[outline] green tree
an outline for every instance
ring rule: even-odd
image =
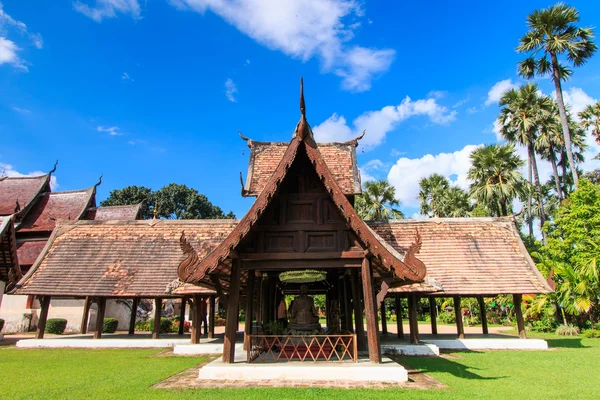
[[[444,176],[440,174],[432,174],[431,176],[421,179],[419,183],[420,189],[419,193],[420,209],[420,214],[427,216],[440,217],[440,210],[442,207],[442,203],[444,200],[445,193],[450,186],[449,180]]]
[[[472,182],[470,188],[470,195],[478,204],[487,208],[492,216],[507,216],[513,200],[525,194],[525,181],[519,170],[524,163],[515,152],[514,145],[510,144],[503,145],[494,144],[476,149],[472,152],[470,157],[472,165],[468,172],[468,179]]]
[[[389,184],[388,180],[380,180],[376,181],[370,181],[365,183],[363,193],[355,199],[355,209],[361,218],[367,220],[383,220],[404,218],[403,214],[398,208],[400,203],[395,197],[395,188]]]
[[[122,189],[116,189],[111,191],[107,199],[103,200],[100,204],[102,206],[136,205],[142,203],[142,219],[148,219],[152,218],[152,209],[153,205],[152,196],[152,189],[141,186],[134,186],[128,186]]]
[[[521,76],[528,78],[550,75],[554,83],[561,121],[566,151],[575,186],[577,186],[578,176],[572,152],[569,125],[563,97],[561,82],[567,79],[572,75],[572,71],[564,65],[565,61],[576,67],[583,65],[596,51],[597,47],[593,40],[594,36],[592,28],[580,28],[575,25],[580,19],[578,11],[574,8],[563,3],[558,3],[550,7],[532,12],[527,18],[528,31],[520,40],[517,51],[528,54],[527,58],[518,64],[518,71]],[[564,56],[563,61],[559,60],[559,56]]]
[[[588,105],[585,109],[578,114],[581,121],[581,124],[584,129],[590,129],[592,133],[595,137],[597,143],[600,144],[600,101],[599,101],[591,105]],[[600,159],[600,153],[595,157]]]

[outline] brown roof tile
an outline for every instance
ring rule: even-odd
[[[86,213],[85,219],[90,220],[99,220],[103,221],[110,220],[135,220],[140,218],[141,203],[135,205],[113,206],[108,206],[89,208]]]
[[[19,232],[52,232],[58,220],[76,220],[82,217],[92,201],[95,194],[95,188],[91,188],[86,190],[62,192],[45,193],[41,195],[32,208],[27,214],[18,228]]]
[[[21,271],[19,267],[18,259],[16,249],[16,245],[14,223],[14,216],[0,216],[0,280],[6,282],[11,282],[11,278],[15,280],[15,281],[21,278]],[[0,296],[3,294],[0,291]]]
[[[34,264],[37,258],[44,248],[47,242],[46,240],[37,240],[35,241],[29,241],[21,242],[17,244],[17,251],[19,263],[22,266],[30,266]]]
[[[26,211],[38,194],[44,190],[49,191],[50,189],[49,184],[50,174],[34,177],[4,177],[0,178],[0,215],[11,215],[15,213],[16,202],[18,201],[21,211]]]
[[[440,284],[443,290],[435,294],[441,295],[470,294],[504,294],[549,293],[551,290],[526,251],[512,218],[461,218],[433,219],[419,220],[367,221],[368,225],[390,244],[400,252],[404,252],[411,244],[414,230],[418,228],[422,241],[422,247],[418,257],[427,265],[427,277]],[[413,292],[426,291],[434,292],[438,290],[426,290],[415,284]],[[407,288],[398,288],[398,292],[406,292]]]

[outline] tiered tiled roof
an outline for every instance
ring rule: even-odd
[[[106,221],[109,220],[135,220],[141,218],[141,209],[142,203],[134,205],[114,206],[93,207],[87,210],[85,217],[86,220]]]
[[[9,282],[14,281],[14,283],[21,278],[21,275],[16,252],[16,245],[14,223],[14,216],[0,216],[0,281]],[[2,294],[0,291],[0,297]]]
[[[34,240],[22,241],[17,243],[17,251],[19,263],[22,266],[29,266],[33,265],[40,253],[41,253],[47,242],[45,238],[41,240]]]
[[[478,295],[542,293],[548,293],[552,291],[528,254],[522,242],[518,231],[511,217],[502,218],[459,218],[381,221],[367,221],[368,225],[398,251],[403,253],[411,244],[411,233],[418,229],[422,240],[422,246],[418,257],[427,265],[428,284],[416,284],[389,290],[396,293],[417,292],[427,292],[439,295]]]
[[[50,174],[34,177],[0,177],[0,215],[4,215],[21,214],[28,210],[36,198],[41,192],[50,190],[49,184],[50,178]],[[18,200],[20,211],[16,209]]]
[[[81,218],[85,213],[87,208],[94,205],[95,187],[86,190],[63,192],[45,193],[41,195],[32,208],[27,214],[23,220],[19,228],[19,232],[51,232],[54,228],[58,220],[76,220]]]

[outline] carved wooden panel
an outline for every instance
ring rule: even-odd
[[[281,232],[273,233],[267,232],[264,236],[264,252],[295,252],[294,243],[295,232]]]
[[[323,251],[335,251],[339,250],[337,244],[337,232],[306,232],[306,252]]]
[[[357,250],[363,250],[362,246],[359,242],[356,236],[352,233],[347,231],[347,246],[344,250],[354,251]]]
[[[323,200],[323,215],[324,223],[333,223],[343,221],[343,219],[338,211],[330,200],[326,199],[327,200]]]
[[[317,218],[315,206],[315,202],[313,199],[301,200],[291,200],[291,199],[287,201],[286,208],[286,223],[316,223]]]

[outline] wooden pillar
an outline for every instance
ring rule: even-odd
[[[360,288],[358,274],[358,269],[353,268],[351,272],[352,296],[352,301],[354,314],[354,318],[355,332],[357,336],[357,341],[358,349],[362,351],[366,350],[367,348],[363,318],[362,294]]]
[[[402,314],[402,309],[400,296],[397,293],[395,296],[395,306],[397,330],[397,337],[401,339],[405,338],[404,337],[403,327]]]
[[[155,298],[154,305],[154,325],[152,335],[152,339],[158,339],[160,335],[161,312],[162,310],[162,298]]]
[[[384,299],[381,303],[380,309],[381,317],[381,333],[383,334],[388,334],[387,327],[386,312],[385,297]]]
[[[377,310],[373,288],[374,284],[372,272],[369,259],[364,257],[362,264],[362,270],[363,292],[365,303],[365,307],[367,323],[368,347],[370,361],[374,363],[381,363],[381,356],[379,336],[378,331]]]
[[[181,305],[180,309],[179,322],[178,335],[182,335],[184,334],[185,324],[185,316],[187,299],[183,296],[181,299]]]
[[[437,327],[437,316],[436,301],[434,297],[430,296],[429,298],[430,312],[431,326],[432,334],[438,334]]]
[[[102,335],[103,325],[106,306],[106,297],[101,297],[97,299],[97,307],[98,305],[94,335],[93,339],[100,339]]]
[[[525,328],[522,311],[522,294],[513,294],[514,305],[518,331],[520,339],[526,339],[526,333]]]
[[[343,284],[346,289],[345,291],[346,295],[343,301],[345,302],[347,311],[347,316],[346,321],[345,330],[352,333],[353,327],[353,316],[352,293],[352,285],[351,281],[350,276],[344,274]]]
[[[250,337],[248,336],[252,334],[253,312],[254,289],[255,275],[255,270],[248,270],[247,273],[248,273],[246,291],[246,300],[245,317],[244,340],[244,350],[248,349]]]
[[[482,330],[483,334],[488,334],[488,328],[486,310],[486,305],[483,296],[477,296],[478,301],[480,310],[480,317],[482,325]]]
[[[417,300],[416,295],[410,294],[408,297],[409,320],[410,336],[410,342],[413,344],[419,344],[419,336],[417,316]]]
[[[235,348],[236,334],[238,326],[239,298],[241,273],[241,260],[238,258],[233,259],[230,278],[229,296],[227,309],[225,333],[223,352],[223,363],[233,363],[235,358]]]
[[[139,298],[134,298],[132,301],[132,307],[130,317],[129,327],[129,331],[128,334],[130,335],[134,335],[135,331],[136,318],[137,314],[137,309],[139,302]]]
[[[193,294],[193,303],[190,308],[192,316],[191,334],[190,343],[193,344],[197,344],[200,342],[201,332],[201,308],[200,304],[203,300],[199,294]]]
[[[91,303],[91,299],[88,295],[85,299],[85,301],[82,319],[80,330],[81,335],[82,334],[86,334],[87,333],[87,329],[89,317],[89,312]]]
[[[464,339],[464,327],[462,318],[461,297],[459,296],[454,296],[453,298],[455,315],[457,330],[457,334],[459,339]]]
[[[215,314],[216,300],[214,295],[209,297],[209,329],[208,338],[212,339],[213,337],[214,339],[215,325]]]
[[[43,296],[39,297],[40,307],[40,313],[37,326],[36,333],[36,339],[43,339],[46,325],[51,296]]]

